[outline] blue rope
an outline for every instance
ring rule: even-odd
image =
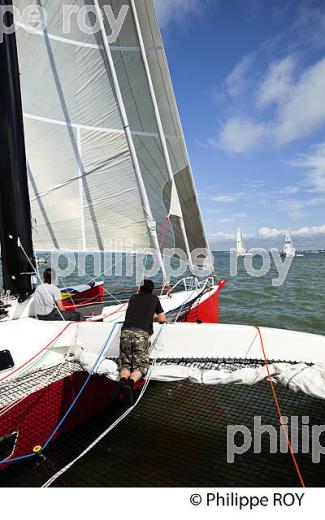
[[[30,454],[23,456],[7,460],[0,461],[0,465],[3,464],[7,464],[18,461],[25,459],[27,459],[36,456],[36,453],[31,453],[33,454]]]
[[[107,339],[95,363],[91,369],[87,378],[85,382],[79,391],[76,397],[69,407],[64,415],[43,446],[42,451],[44,451],[54,436],[60,428],[81,396],[89,381],[97,367],[103,354],[104,354],[106,348],[118,323],[114,323],[112,330],[111,330]]]

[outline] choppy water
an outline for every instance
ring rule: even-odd
[[[278,277],[277,270],[273,262],[269,273],[266,277],[256,278],[250,277],[246,272],[243,259],[238,259],[238,277],[229,277],[229,255],[216,253],[216,265],[218,276],[229,278],[229,285],[223,290],[220,302],[220,318],[222,322],[229,323],[251,324],[304,331],[314,333],[325,334],[325,254],[307,254],[302,258],[294,258],[287,277],[282,287],[274,287],[271,280]],[[256,267],[261,263],[257,259],[253,261]]]
[[[238,258],[238,273],[236,277],[231,276],[229,253],[216,252],[215,257],[215,269],[219,279],[224,278],[228,279],[228,285],[223,289],[220,299],[220,320],[224,323],[251,324],[297,330],[325,335],[325,253],[307,254],[302,258],[294,259],[284,284],[280,287],[272,286],[272,280],[279,276],[275,265],[272,261],[270,272],[265,276],[259,278],[251,277],[246,271],[243,258]],[[135,277],[127,277],[120,279],[124,272],[125,261],[122,262],[121,272],[107,277],[99,276],[98,279],[105,279],[106,289],[113,293],[123,294],[136,286]],[[94,276],[94,261],[87,257],[85,264],[86,275],[78,274],[77,269],[63,280],[64,285],[86,283]],[[257,256],[253,261],[253,266],[258,270],[261,265],[261,261]],[[103,264],[99,272],[103,270]],[[114,264],[116,259],[112,258]]]

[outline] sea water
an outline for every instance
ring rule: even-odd
[[[260,277],[251,276],[246,270],[244,258],[237,258],[237,275],[233,277],[230,266],[230,252],[214,252],[215,268],[218,279],[227,279],[228,283],[222,290],[220,296],[220,322],[226,323],[254,325],[290,329],[325,335],[325,253],[309,254],[293,259],[289,272],[282,286],[276,287],[272,284],[272,280],[278,278],[278,271],[272,259],[270,271],[264,276]],[[121,299],[129,294],[136,286],[136,275],[125,276],[126,257],[113,257],[112,263],[121,263],[110,273],[103,273],[104,268],[98,268],[90,254],[83,263],[84,267],[80,269],[80,265],[66,277],[60,280],[60,286],[66,286],[87,283],[94,279],[105,281],[106,297],[110,293]],[[258,270],[262,267],[260,257],[253,257],[253,267]],[[161,282],[160,276],[154,277],[157,287]],[[60,266],[64,267],[66,260],[62,259]],[[46,267],[41,266],[40,271],[40,276]],[[173,284],[178,279],[172,278]]]

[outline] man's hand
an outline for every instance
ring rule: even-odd
[[[155,322],[164,323],[168,322],[167,321],[167,319],[165,313],[160,313],[160,314],[155,316],[154,319]]]

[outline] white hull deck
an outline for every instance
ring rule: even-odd
[[[35,356],[40,356],[46,351],[49,355],[37,366],[50,366],[60,362],[69,353],[78,356],[81,351],[96,358],[107,343],[104,358],[117,358],[119,354],[119,339],[122,323],[102,323],[84,322],[78,323],[44,322],[26,318],[21,320],[4,322],[0,324],[2,349],[10,350],[16,369]],[[258,331],[255,327],[225,324],[216,324],[177,323],[162,325],[156,324],[152,342],[154,346],[151,356],[152,359],[207,358],[227,358],[263,360],[264,355]],[[321,363],[325,362],[325,336],[279,329],[261,327],[266,359],[286,362]],[[18,369],[12,377],[20,376]],[[1,376],[7,373],[2,371]]]

